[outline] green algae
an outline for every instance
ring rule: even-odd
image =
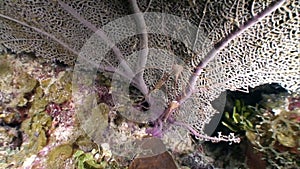
[[[17,79],[16,86],[19,92],[24,93],[28,93],[32,91],[35,87],[37,83],[37,80],[32,77],[28,74],[23,72],[24,73],[20,73],[19,77]]]
[[[50,85],[49,90],[47,97],[47,99],[51,102],[55,102],[53,103],[59,104],[63,103],[71,99],[72,93],[72,76],[71,72],[60,72],[57,80],[55,84]]]
[[[50,168],[63,168],[64,164],[65,166],[65,162],[68,158],[72,157],[73,151],[73,149],[72,144],[66,143],[64,144],[62,144],[56,147],[49,152],[47,159],[47,166]]]
[[[230,112],[225,112],[225,119],[226,120],[222,121],[222,124],[232,131],[236,132],[249,131],[253,131],[253,125],[251,121],[252,121],[256,114],[255,110],[252,107],[244,105],[243,101],[239,100],[236,100],[233,109],[233,111],[229,113]]]
[[[75,160],[75,165],[77,169],[115,169],[128,168],[126,167],[122,167],[115,161],[114,160],[110,161],[105,160],[103,152],[98,148],[99,149],[94,149],[90,152],[85,152],[81,150],[77,150],[73,155],[73,157]]]
[[[36,79],[28,73],[18,64],[11,64],[11,60],[7,60],[2,58],[0,58],[0,91],[4,93],[5,96],[14,96],[8,98],[5,105],[0,105],[1,112],[9,108],[14,110],[7,114],[0,114],[0,119],[5,119],[5,123],[9,123],[13,119],[19,116],[17,110],[22,107],[23,110],[26,115],[26,119],[22,119],[19,130],[22,132],[23,142],[18,151],[13,151],[7,148],[5,151],[14,153],[7,157],[5,167],[11,164],[14,167],[19,167],[26,164],[29,158],[34,159],[42,149],[56,141],[56,140],[49,136],[50,131],[53,129],[52,118],[46,111],[47,105],[54,103],[60,105],[71,100],[72,94],[72,71],[60,71],[57,76],[49,77],[51,78]],[[75,160],[72,156],[74,151],[78,150],[95,155],[95,150],[98,149],[97,153],[100,154],[102,153],[97,144],[91,141],[87,135],[79,135],[75,133],[68,141],[53,148],[46,156],[46,166],[52,168],[63,168],[65,160]],[[88,123],[84,123],[90,128],[94,128],[93,124],[97,123],[101,124],[100,128],[105,129],[108,125],[108,116],[109,108],[105,103],[97,104],[94,99],[98,97],[94,94],[86,103],[82,110],[89,113]],[[103,159],[94,159],[97,161],[86,161],[85,165],[89,166],[90,168],[104,166],[112,168],[108,166],[117,166],[116,162],[107,165],[108,162]],[[110,82],[105,77],[103,83],[109,84]]]
[[[25,105],[29,102],[28,101],[26,98],[22,97],[23,98],[20,98],[17,105],[18,107],[22,107],[27,106]]]
[[[46,107],[49,103],[47,99],[44,97],[44,93],[42,88],[40,87],[38,87],[35,91],[35,92],[33,96],[33,101],[31,102],[31,106],[29,110],[29,115],[31,116],[36,113],[38,113],[44,111]]]
[[[37,84],[37,80],[35,79],[25,72],[20,68],[16,67],[9,62],[9,58],[6,58],[9,56],[5,56],[0,59],[0,90],[3,94],[5,96],[14,96],[12,97],[7,99],[6,102],[7,102],[6,107],[14,108],[18,106],[21,107],[26,105],[27,104],[27,100],[28,99],[24,98],[25,94],[32,92],[35,87]],[[8,60],[3,60],[6,59]]]
[[[11,111],[8,113],[4,114],[0,114],[0,118],[2,118],[2,119],[5,123],[6,124],[10,124],[14,122],[15,120],[19,118],[16,112],[15,111]]]
[[[22,123],[21,129],[28,137],[29,142],[28,142],[26,146],[30,154],[34,154],[41,150],[43,147],[47,145],[47,139],[46,134],[49,129],[50,129],[52,122],[52,118],[45,112],[38,112],[40,113],[36,113],[33,117],[26,120]]]
[[[46,146],[51,139],[47,137],[47,133],[48,133],[52,125],[52,118],[45,110],[48,104],[52,103],[61,104],[71,99],[71,77],[70,72],[64,72],[64,71],[59,74],[57,78],[47,79],[38,84],[35,90],[31,101],[30,102],[31,107],[30,108],[28,114],[30,118],[26,119],[22,124],[21,130],[28,136],[28,141],[24,147],[24,152],[28,158],[30,155],[38,153],[42,148]],[[62,165],[62,161],[72,155],[72,147],[66,144],[57,147],[50,152],[48,160],[49,165]],[[52,164],[50,161],[57,157],[57,162]]]
[[[71,99],[72,93],[71,72],[66,72],[62,71],[64,72],[60,72],[57,79],[56,78],[52,79],[49,78],[41,81],[40,85],[36,88],[33,98],[33,100],[31,103],[32,105],[29,111],[29,114],[35,114],[33,113],[44,111],[46,107],[49,103],[52,103],[61,104]]]
[[[76,165],[78,169],[94,168],[97,169],[105,169],[105,168],[107,165],[108,164],[104,161],[100,163],[96,163],[98,162],[94,159],[94,153],[90,152],[91,153],[84,153],[84,151],[80,150],[79,150],[75,152],[73,156],[75,159]]]
[[[6,56],[2,56],[0,60],[0,78],[3,78],[11,74],[12,74],[13,71],[7,60],[6,61],[7,57]]]
[[[75,145],[81,150],[85,151],[83,152],[88,152],[92,151],[92,150],[97,148],[99,146],[96,143],[92,142],[90,138],[86,135],[82,135],[77,138],[75,143],[73,144]]]
[[[20,125],[20,131],[22,132],[23,142],[17,151],[11,150],[9,147],[3,146],[0,153],[9,152],[17,152],[12,155],[7,157],[5,161],[6,165],[5,166],[12,164],[13,167],[17,167],[22,166],[25,160],[34,156],[52,141],[53,141],[49,135],[52,125],[52,117],[46,112],[46,108],[50,103],[61,104],[71,100],[72,92],[71,88],[72,86],[72,71],[60,71],[56,77],[53,71],[53,76],[48,78],[44,78],[43,71],[51,67],[40,66],[37,64],[31,64],[35,61],[28,60],[22,62],[12,55],[1,55],[0,58],[0,107],[0,118],[4,123],[4,125],[12,123]],[[53,150],[53,153],[48,154],[55,157],[58,153]],[[6,134],[0,131],[0,135],[9,138]],[[75,138],[69,143],[71,144],[77,139]],[[69,152],[68,157],[73,156]],[[59,147],[56,151],[60,151]],[[36,65],[37,67],[31,66],[32,65]],[[15,123],[18,118],[17,123]]]
[[[24,133],[23,136],[25,139],[21,147],[19,152],[15,154],[10,158],[9,162],[14,163],[15,166],[20,166],[24,163],[25,159],[34,155],[35,155],[46,146],[48,141],[47,134],[47,133],[51,126],[52,120],[52,118],[45,112],[41,112],[34,114],[32,117],[27,119],[22,122],[20,130]]]
[[[1,97],[0,104],[0,118],[7,124],[12,124],[12,123],[16,124],[21,122],[23,114],[17,109],[23,107],[27,107],[28,103],[27,95],[33,92],[38,83],[39,82],[35,79],[16,64],[12,62],[13,57],[9,55],[2,55],[0,58],[0,99]]]

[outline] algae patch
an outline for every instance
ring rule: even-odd
[[[56,147],[52,150],[49,152],[47,160],[48,167],[53,168],[59,168],[63,166],[64,166],[64,164],[65,160],[71,157],[73,153],[73,149],[71,144],[63,144]]]

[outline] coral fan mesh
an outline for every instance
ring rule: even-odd
[[[288,90],[300,92],[299,43],[299,16],[300,2],[296,0],[290,0],[276,11],[259,22],[235,39],[224,49],[202,71],[194,94],[174,115],[175,119],[191,126],[199,133],[203,133],[205,125],[217,111],[212,107],[211,102],[219,96],[224,90],[240,90],[247,91],[248,87],[253,87],[267,83],[279,83]],[[185,18],[199,27],[193,32],[184,32],[184,25],[178,29],[183,37],[193,33],[193,36],[187,36],[185,43],[193,45],[194,49],[189,49],[182,43],[164,35],[149,35],[149,47],[162,49],[170,53],[160,55],[165,63],[157,63],[155,57],[149,57],[144,76],[147,87],[151,90],[165,74],[171,72],[174,66],[181,65],[180,62],[167,57],[171,53],[179,57],[184,64],[182,73],[172,74],[165,81],[164,89],[167,93],[166,103],[172,101],[183,91],[183,87],[187,86],[188,79],[195,67],[205,56],[212,47],[227,36],[269,5],[272,1],[258,0],[254,1],[236,0],[206,1],[171,1],[165,0],[161,1],[152,0],[138,2],[142,11],[167,13]],[[66,11],[55,1],[15,1],[5,0],[0,2],[0,43],[16,52],[35,52],[38,57],[42,57],[49,61],[58,60],[68,64],[74,64],[80,50],[94,32],[89,29]],[[131,13],[126,2],[106,0],[100,1],[65,1],[65,3],[74,9],[85,19],[99,28],[116,19]],[[131,54],[139,50],[139,40],[137,36],[133,36],[117,44],[129,64],[137,58],[130,58]],[[111,50],[101,62],[104,65],[110,64],[116,67],[120,63]],[[171,24],[175,21],[165,21],[165,24]],[[165,68],[166,63],[170,63],[169,68]],[[122,33],[129,31],[120,29]]]

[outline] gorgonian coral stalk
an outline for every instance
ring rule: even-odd
[[[278,0],[278,1],[272,4],[265,9],[263,11],[252,18],[243,25],[241,26],[235,31],[230,34],[225,38],[216,44],[215,44],[213,49],[209,51],[209,52],[202,61],[198,64],[189,80],[189,82],[184,91],[182,91],[181,95],[177,97],[177,99],[176,100],[171,102],[168,109],[164,112],[164,119],[168,118],[169,115],[176,109],[186,101],[194,93],[196,84],[199,77],[203,70],[215,57],[218,53],[222,50],[234,39],[235,39],[244,32],[263,19],[268,15],[269,15],[277,9],[282,6],[282,4],[286,1],[284,0]]]

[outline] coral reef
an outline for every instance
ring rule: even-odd
[[[90,168],[120,168],[118,163],[112,159],[110,150],[96,144],[79,128],[79,124],[75,116],[75,110],[72,98],[72,72],[69,68],[51,64],[45,64],[28,56],[25,57],[9,54],[0,55],[0,100],[0,125],[0,168],[79,168],[83,165],[89,165]],[[98,96],[99,106],[94,108],[92,112],[96,112],[101,110],[105,110],[103,115],[107,117],[109,109],[105,102],[112,106],[111,97],[108,93],[109,81],[106,77],[100,74],[98,79],[99,83],[104,84],[96,89]]]
[[[297,52],[299,21],[298,12],[299,4],[297,0],[247,1],[226,0],[220,1],[166,1],[141,1],[135,3],[134,13],[143,12],[158,12],[178,16],[175,23],[171,17],[162,21],[164,26],[160,31],[160,21],[146,15],[137,20],[136,27],[143,25],[151,36],[139,43],[139,36],[131,35],[128,39],[121,37],[131,31],[126,19],[115,20],[131,13],[127,2],[109,1],[95,1],[91,6],[89,1],[76,2],[60,1],[42,2],[36,3],[6,0],[1,3],[0,26],[1,34],[0,38],[3,45],[15,52],[34,52],[38,58],[42,57],[49,62],[58,61],[71,65],[75,63],[78,55],[84,56],[84,60],[89,60],[88,65],[80,65],[88,69],[94,66],[108,72],[123,73],[132,77],[137,73],[140,77],[138,87],[146,98],[150,95],[147,90],[162,89],[167,90],[163,105],[168,105],[172,109],[160,110],[155,114],[166,113],[164,119],[171,117],[181,123],[180,127],[186,127],[198,138],[205,137],[210,138],[204,135],[205,126],[218,112],[211,106],[211,102],[226,90],[242,90],[247,91],[248,87],[253,87],[272,82],[279,83],[288,90],[297,91],[299,79],[299,57]],[[131,55],[144,47],[147,52],[148,47],[175,53],[177,58],[168,56],[159,61],[149,53],[149,56],[139,57],[149,61],[140,65],[134,63],[135,55]],[[110,44],[111,37],[105,35],[99,36],[112,47],[112,51],[95,51],[107,48],[103,46],[84,45],[89,43],[94,44],[92,35],[98,31],[114,35],[121,41]],[[189,29],[187,28],[189,24],[179,23],[180,18],[185,19],[196,27]],[[101,30],[107,23],[111,24],[106,31]],[[122,71],[118,71],[120,65],[127,67]],[[49,90],[55,91],[57,86],[52,86]],[[142,24],[141,21],[153,23],[148,25]],[[171,135],[184,133],[174,131]],[[181,138],[187,135],[178,135],[177,138]],[[85,46],[92,47],[82,51]],[[60,99],[56,102],[62,102],[64,98]],[[189,102],[185,102],[188,98],[192,98]],[[220,138],[211,138],[215,141]],[[144,73],[143,78],[139,75]],[[178,60],[183,60],[180,64]],[[122,106],[126,107],[126,103]]]
[[[0,168],[152,168],[177,168],[182,164],[185,168],[244,167],[255,159],[260,162],[256,167],[290,168],[299,167],[299,97],[287,95],[269,95],[256,107],[251,107],[236,99],[233,111],[225,113],[225,120],[222,124],[235,133],[212,135],[206,131],[222,111],[223,103],[216,107],[212,104],[223,92],[240,90],[246,92],[249,88],[269,83],[276,82],[291,92],[299,92],[299,56],[297,51],[299,23],[298,10],[300,3],[295,0],[246,1],[232,0],[210,1],[201,0],[175,1],[143,1],[129,0],[130,9],[127,2],[111,0],[93,1],[45,1],[35,2],[2,0],[0,4],[0,49],[3,46],[18,55],[5,54],[0,56]],[[215,151],[198,147],[204,140],[213,142],[228,141]],[[33,58],[21,52],[33,52],[37,58]],[[135,23],[131,24],[130,15],[133,11]],[[247,155],[241,157],[236,151],[240,150]],[[242,139],[242,144],[236,147],[230,143],[239,143]],[[154,144],[150,139],[162,141]],[[104,42],[99,44],[99,36]],[[230,160],[231,155],[238,160]],[[224,150],[222,156],[217,153]]]
[[[72,72],[66,68],[59,68],[55,65],[39,63],[35,60],[6,54],[0,57],[0,89],[1,94],[0,133],[0,167],[5,168],[29,167],[40,168],[47,166],[54,168],[112,168],[116,169],[129,167],[133,168],[138,165],[143,165],[146,158],[136,158],[130,159],[113,155],[109,145],[97,145],[80,129],[77,120],[71,95],[71,78]],[[221,148],[213,150],[203,144],[202,150],[189,140],[181,140],[189,142],[174,145],[172,153],[176,162],[170,158],[170,162],[185,168],[212,168],[225,165],[226,160],[228,166],[246,168],[253,159],[258,160],[262,159],[261,167],[274,168],[292,168],[299,167],[299,134],[300,100],[299,95],[283,93],[279,94],[266,94],[256,107],[247,105],[241,100],[236,100],[232,112],[225,112],[222,124],[242,138],[242,144],[237,147],[226,143],[222,145],[230,148],[226,152],[229,159],[215,158]],[[99,112],[102,112],[103,129],[109,126],[123,134],[120,138],[125,137],[141,138],[147,136],[146,129],[151,124],[143,125],[127,120],[118,113],[118,108],[114,108],[109,92],[110,80],[106,75],[100,73],[96,79],[97,84],[93,90],[97,97],[97,105],[89,112],[95,115]],[[86,125],[91,125],[96,122],[98,117],[93,116]],[[245,156],[236,155],[236,151],[245,152]],[[92,103],[85,102],[87,107]],[[154,157],[155,165],[159,164]]]
[[[243,140],[242,145],[240,150],[236,148],[231,148],[233,152],[239,151],[244,152],[245,154],[245,158],[241,160],[248,164],[248,167],[253,168],[300,168],[300,139],[299,135],[300,129],[300,116],[299,95],[295,94],[291,94],[284,92],[285,93],[273,94],[262,94],[262,100],[255,106],[246,105],[240,100],[236,100],[235,105],[232,112],[225,112],[225,117],[222,123],[225,126],[230,130],[238,133]],[[257,165],[253,167],[253,161],[256,161]],[[236,159],[232,156],[233,159]]]
[[[253,134],[255,140],[251,140],[251,142],[257,150],[263,154],[263,159],[265,159],[268,164],[276,168],[300,168],[300,111],[299,100],[300,96],[295,94],[282,94],[280,95],[266,95],[264,100],[266,100],[261,104],[263,108],[257,110],[261,113],[258,115],[259,121],[254,127],[255,131]]]

